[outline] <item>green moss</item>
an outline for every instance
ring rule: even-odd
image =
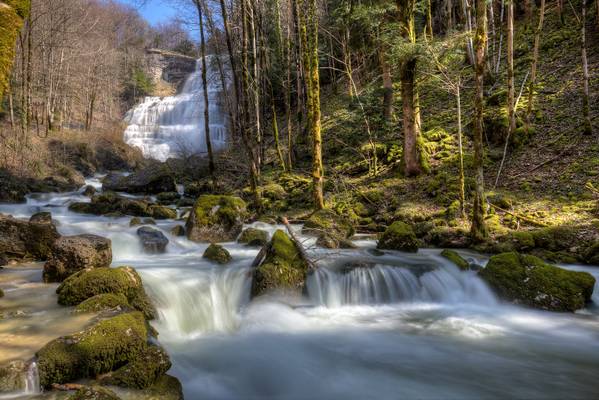
[[[252,228],[246,228],[241,234],[238,240],[239,243],[243,243],[249,246],[263,246],[268,243],[268,232],[260,229]]]
[[[163,375],[170,369],[171,365],[170,359],[164,350],[160,346],[150,345],[134,359],[114,372],[102,378],[101,382],[104,384],[137,389],[144,389],[151,386]]]
[[[148,212],[153,218],[158,219],[177,219],[177,214],[176,210],[162,205],[152,205],[148,207]]]
[[[14,58],[15,54],[15,45],[18,34],[23,24],[23,20],[28,13],[29,7],[29,1],[21,0],[4,1],[9,7],[0,6],[0,99],[2,99],[5,91],[7,89]]]
[[[580,245],[583,240],[581,236],[581,231],[578,227],[562,226],[550,227],[537,230],[532,232],[535,242],[536,247],[542,248],[547,250],[554,251],[566,250]]]
[[[187,221],[186,225],[187,235],[190,240],[199,241],[223,241],[235,239],[242,229],[243,222],[247,216],[247,207],[245,202],[241,198],[232,196],[212,195],[203,195],[198,198]]]
[[[143,312],[148,319],[153,319],[155,315],[155,311],[143,288],[141,278],[133,268],[129,267],[120,267],[118,268],[99,268],[84,270],[78,272],[68,277],[57,289],[58,299],[58,303],[64,305],[76,305],[96,295],[108,293],[125,296],[131,306]]]
[[[397,221],[390,225],[381,236],[376,247],[379,249],[396,250],[411,252],[418,252],[418,241],[412,227],[404,222]]]
[[[145,400],[183,400],[183,392],[181,383],[178,379],[169,375],[163,375],[148,389],[144,390]]]
[[[503,298],[513,302],[547,310],[560,311],[574,311],[583,307],[591,298],[595,280],[590,274],[583,272],[569,271],[546,264],[540,259],[534,256],[512,253],[504,253],[491,257],[486,267],[480,272],[480,276]]]
[[[82,332],[56,339],[47,344],[36,353],[41,387],[48,388],[54,383],[68,383],[84,378],[93,378],[100,374],[106,373],[117,369],[135,359],[146,349],[148,333],[144,316],[139,311],[116,316],[99,322]]]
[[[81,388],[74,394],[67,399],[70,400],[120,400],[120,398],[113,392],[105,388],[97,386],[86,386]]]
[[[584,253],[584,261],[588,264],[595,265],[599,266],[599,241],[597,241],[586,249]],[[2,297],[1,292],[0,290],[0,297]]]
[[[202,257],[221,264],[225,264],[231,261],[232,258],[229,252],[223,247],[217,244],[212,243],[208,247],[204,252]]]
[[[122,293],[117,294],[113,293],[104,293],[92,297],[86,300],[81,303],[75,308],[75,312],[81,312],[85,313],[92,312],[98,312],[106,310],[113,309],[119,307],[123,309],[130,307],[129,303],[126,297]]]
[[[469,270],[469,263],[456,252],[452,250],[446,249],[442,251],[440,255],[445,258],[449,260],[457,266],[460,270],[465,271]]]
[[[303,228],[303,232],[306,233],[320,235],[324,233],[345,238],[349,238],[354,235],[355,231],[353,225],[348,220],[329,209],[325,209],[314,212],[305,223]]]
[[[291,239],[281,230],[277,230],[274,234],[269,244],[265,258],[254,271],[252,286],[252,294],[255,296],[274,289],[284,289],[299,290],[303,287],[308,266],[301,256],[297,248]]]

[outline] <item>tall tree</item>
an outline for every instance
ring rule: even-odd
[[[535,32],[534,44],[533,51],[533,59],[531,67],[531,76],[529,85],[528,90],[528,101],[526,117],[525,121],[526,123],[526,129],[528,130],[530,126],[532,113],[533,109],[534,95],[534,88],[536,83],[537,75],[537,67],[539,55],[539,51],[541,35],[543,29],[545,9],[545,0],[541,0],[539,11],[539,19],[537,28]]]
[[[581,27],[581,47],[583,78],[583,93],[582,112],[584,121],[583,129],[584,133],[589,135],[592,134],[592,126],[590,116],[590,106],[589,83],[589,75],[587,54],[586,33],[586,22],[587,0],[582,0]]]
[[[515,106],[514,64],[514,0],[508,0],[507,9],[508,7],[507,24],[507,70],[508,92],[508,102],[507,106],[508,114],[508,121],[509,123],[506,141],[509,141],[509,139],[516,129]]]
[[[485,205],[484,175],[483,162],[484,157],[483,138],[484,84],[485,61],[487,36],[487,10],[485,0],[476,0],[476,24],[477,26],[475,38],[476,55],[475,64],[475,115],[473,139],[474,149],[475,191],[474,195],[471,231],[471,236],[474,241],[481,241],[488,237],[488,230],[485,223],[485,216],[486,212]]]

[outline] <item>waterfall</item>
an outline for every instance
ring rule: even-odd
[[[459,271],[455,266],[443,265],[433,270],[418,275],[407,268],[380,264],[369,267],[355,268],[347,272],[341,272],[321,267],[308,278],[307,287],[310,298],[318,304],[330,307],[336,307],[348,304],[383,304],[403,302],[433,302],[452,303],[469,302],[479,304],[492,305],[496,303],[495,297],[482,281],[472,273]]]
[[[158,97],[146,97],[144,101],[126,114],[125,121],[128,125],[124,134],[124,139],[127,144],[140,148],[145,157],[152,158],[163,161],[169,158],[187,156],[194,154],[207,152],[204,124],[204,100],[201,64],[198,59],[195,71],[187,79],[182,90],[179,94],[162,98]],[[226,116],[223,110],[222,97],[223,89],[218,71],[212,67],[211,56],[207,64],[210,130],[211,143],[214,151],[222,150],[226,145],[227,135],[226,122]]]
[[[37,364],[34,360],[29,365],[25,378],[25,394],[35,394],[40,393],[40,385],[39,374]]]

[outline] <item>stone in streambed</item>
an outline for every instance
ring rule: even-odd
[[[225,264],[231,261],[232,258],[229,252],[223,247],[217,244],[212,243],[208,247],[203,254],[203,258],[205,258],[220,264]]]
[[[396,250],[408,252],[418,252],[418,241],[414,232],[411,226],[401,221],[396,221],[386,229],[379,239],[377,246],[378,249],[392,250]]]
[[[172,376],[165,374],[160,377],[151,387],[142,391],[143,395],[142,399],[151,400],[184,400],[182,386],[179,380]]]
[[[156,163],[137,171],[127,176],[115,174],[110,174],[105,177],[102,182],[103,186],[103,190],[107,190],[134,193],[155,194],[166,192],[176,192],[176,186],[172,171],[166,165]]]
[[[524,255],[514,252],[498,254],[491,257],[486,267],[479,272],[480,276],[504,299],[515,303],[552,311],[574,311],[584,307],[591,299],[596,278],[585,272],[570,271],[547,264],[537,257],[529,255]]]
[[[137,389],[145,389],[150,387],[163,375],[171,368],[171,362],[166,352],[160,346],[150,345],[134,359],[129,362],[115,371],[105,376],[101,380],[101,384]]]
[[[306,275],[308,271],[308,265],[301,255],[295,244],[283,230],[277,230],[268,244],[263,249],[254,263],[258,265],[253,269],[252,292],[252,296],[257,296],[273,290],[284,290],[299,293],[303,288],[305,284]]]
[[[16,360],[0,366],[0,393],[13,392],[21,391],[25,389],[25,377],[27,373],[28,366],[23,360]]]
[[[14,218],[11,216],[0,214],[0,258],[11,259],[25,259],[46,260],[51,253],[53,244],[60,236],[53,224],[42,223],[26,221]]]
[[[52,217],[50,212],[39,212],[34,214],[30,217],[29,221],[33,223],[48,224],[52,223]]]
[[[75,394],[71,395],[67,400],[122,400],[114,392],[106,388],[98,386],[86,386],[77,390]]]
[[[353,249],[357,247],[351,240],[337,236],[333,236],[328,234],[323,234],[318,237],[316,244],[317,246],[329,249]]]
[[[180,225],[176,225],[171,229],[170,233],[174,236],[176,236],[180,237],[185,236],[185,230],[184,226]]]
[[[96,190],[94,186],[88,185],[83,189],[82,195],[88,197],[92,197],[95,193],[96,195]]]
[[[151,254],[155,254],[164,253],[169,242],[165,235],[159,230],[151,227],[144,226],[137,229],[137,234],[140,238],[143,247],[145,252]]]
[[[148,218],[132,217],[129,223],[129,226],[132,227],[142,225],[156,225],[156,221],[152,218]]]
[[[52,252],[50,257],[44,266],[43,277],[45,282],[61,282],[69,276],[78,271],[89,268],[95,268],[108,267],[112,261],[112,256],[111,243],[110,239],[104,238],[96,235],[86,234],[73,236],[64,236],[56,240],[52,248]]]
[[[222,242],[235,240],[241,232],[247,213],[246,203],[240,197],[216,195],[203,195],[198,198],[186,222],[186,231],[188,239],[198,242]]]
[[[268,243],[268,232],[260,229],[252,228],[246,228],[241,234],[238,239],[239,243],[245,244],[248,246],[263,246]]]

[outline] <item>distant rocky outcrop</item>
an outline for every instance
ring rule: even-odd
[[[154,95],[161,97],[172,95],[176,92],[180,91],[186,79],[196,68],[196,59],[192,57],[175,52],[152,48],[146,50],[146,69],[153,81],[156,92]]]

